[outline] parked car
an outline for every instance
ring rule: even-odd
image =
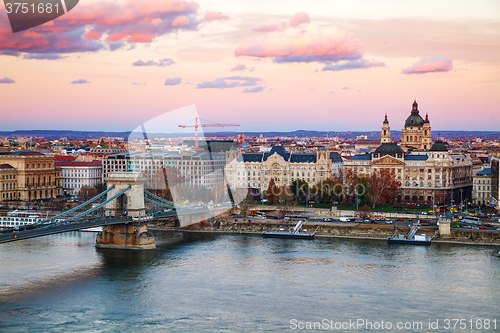
[[[485,226],[479,226],[479,229],[483,229],[483,230],[488,228]]]
[[[385,224],[391,224],[394,222],[390,220],[389,220],[385,222],[387,223]]]
[[[326,222],[332,222],[332,219],[330,218],[324,218],[323,221]]]
[[[457,224],[454,224],[450,227],[456,228],[460,228],[461,227]]]

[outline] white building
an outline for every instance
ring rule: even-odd
[[[101,161],[86,162],[64,161],[55,162],[56,167],[62,168],[62,182],[63,192],[70,195],[77,195],[80,190],[83,186],[95,187],[102,182],[102,166]]]
[[[492,190],[491,186],[492,186],[492,168],[486,168],[476,173],[473,177],[473,190],[472,194],[473,204],[481,206],[491,205]]]
[[[123,153],[111,155],[103,159],[103,178],[106,178],[110,172],[123,171],[143,172],[148,178],[146,185],[147,188],[154,188],[154,178],[155,174],[163,172],[163,168],[176,168],[188,184],[195,186],[202,186],[210,188],[224,181],[223,174],[226,162],[226,155],[223,153],[189,153],[167,152],[156,152],[152,153]]]

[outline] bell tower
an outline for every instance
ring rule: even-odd
[[[387,117],[387,113],[386,112],[385,119],[383,122],[381,137],[381,143],[389,143],[391,142],[390,127]]]
[[[425,118],[423,126],[422,141],[422,149],[424,150],[428,150],[431,148],[432,144],[431,129],[430,122],[428,118],[428,114],[426,114],[426,118]]]

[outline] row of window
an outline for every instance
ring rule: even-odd
[[[477,191],[483,190],[484,191],[490,191],[490,186],[478,186],[474,185],[474,190]]]
[[[16,187],[16,183],[3,183],[2,186],[2,190],[4,190],[15,189]]]
[[[481,183],[481,181],[481,180],[482,179],[474,179],[474,183],[480,184],[482,183],[483,184],[490,184],[490,179],[485,180],[484,178]]]
[[[16,179],[16,175],[15,174],[11,174],[9,175],[2,175],[2,180],[11,179]]]
[[[44,168],[50,168],[52,167],[52,163],[26,163],[26,169],[32,169],[39,168],[37,169]],[[36,166],[38,167],[35,167]]]
[[[416,187],[424,187],[424,182],[416,183],[418,182],[413,182],[412,181],[411,186]],[[430,188],[432,187],[432,183],[428,182],[430,183],[427,183],[427,187]],[[406,187],[410,187],[410,182],[406,182],[405,185]],[[435,187],[441,187],[441,184],[436,182]],[[446,187],[446,182],[443,182],[442,186],[445,187]]]

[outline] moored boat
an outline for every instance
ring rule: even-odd
[[[303,239],[313,239],[317,230],[318,230],[319,226],[317,227],[315,231],[311,233],[303,232],[302,227],[304,223],[303,221],[299,221],[292,229],[286,230],[281,226],[275,231],[264,231],[261,235],[265,238],[280,238]]]
[[[407,236],[403,234],[399,233],[397,229],[393,235],[387,239],[389,244],[403,244],[426,245],[430,245],[432,240],[438,232],[436,231],[432,237],[428,236],[424,234],[416,234],[419,228],[419,224],[413,224]]]
[[[15,210],[10,212],[5,216],[0,216],[0,228],[18,229],[21,227],[28,226],[33,224],[38,223],[44,219],[40,213],[34,211],[28,210],[22,211],[24,210]]]

